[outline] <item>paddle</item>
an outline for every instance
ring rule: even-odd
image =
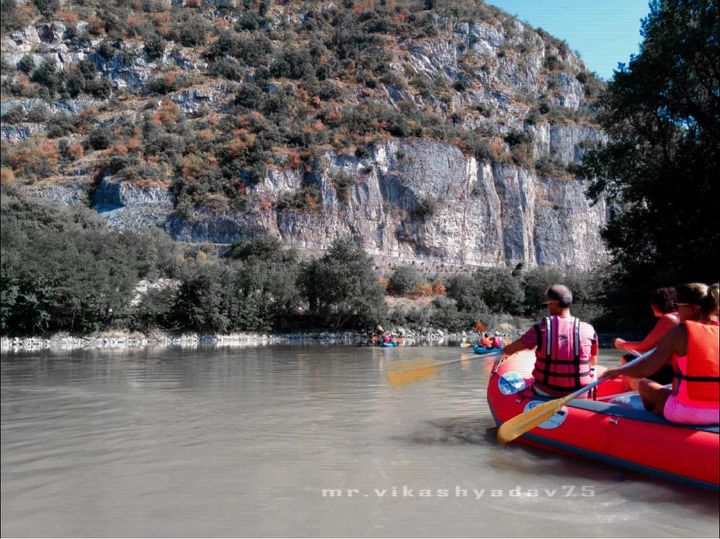
[[[510,442],[521,436],[547,420],[551,417],[566,404],[580,395],[586,392],[610,378],[604,376],[580,389],[564,397],[546,402],[519,415],[507,421],[500,426],[497,433],[497,439],[502,445]],[[652,349],[629,362],[624,366],[628,366],[640,362],[651,354],[655,350]]]
[[[475,355],[450,361],[443,362],[430,359],[414,359],[395,362],[388,365],[386,374],[389,384],[394,387],[407,384],[434,375],[440,368],[463,361],[467,361],[479,357],[490,357],[495,356],[501,353],[500,349],[499,351],[482,355]]]

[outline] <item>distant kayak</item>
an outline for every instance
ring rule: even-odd
[[[404,346],[406,341],[399,339],[397,341],[385,342],[380,341],[376,339],[373,343],[374,346],[383,347],[393,347]]]
[[[472,346],[473,349],[476,354],[482,354],[480,355],[495,353],[501,351],[502,349],[501,347],[493,348],[489,348],[473,343]]]

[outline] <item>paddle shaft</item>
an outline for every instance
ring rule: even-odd
[[[501,351],[497,351],[499,352],[495,352],[484,354],[475,354],[470,357],[466,357],[444,362],[440,362],[432,367],[433,368],[438,369],[448,365],[470,360],[471,359],[475,359],[478,357],[482,357],[495,356],[501,353]],[[428,368],[427,366],[422,366],[409,370],[418,370]]]
[[[469,359],[474,359],[478,357],[486,357],[499,355],[502,351],[500,350],[496,352],[492,352],[484,354],[475,354],[469,358],[467,357],[440,363],[439,367],[460,362],[465,361]]]
[[[609,377],[603,376],[593,382],[569,395],[562,397],[563,402],[567,402],[586,392],[607,380],[611,378]],[[655,351],[655,348],[654,348],[638,356],[631,361],[625,364],[623,367],[627,367],[634,364],[638,363],[643,360]]]

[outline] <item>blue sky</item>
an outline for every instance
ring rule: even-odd
[[[641,21],[649,12],[648,0],[485,0],[487,4],[494,5],[534,27],[540,27],[555,37],[566,40],[572,50],[579,52],[588,69],[597,73],[601,77],[609,81],[619,62],[628,63],[630,55],[638,52],[638,47],[642,40],[640,33]]]

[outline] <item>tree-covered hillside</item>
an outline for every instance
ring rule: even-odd
[[[125,181],[171,185],[176,206],[187,214],[195,207],[246,207],[249,189],[271,170],[307,166],[325,149],[361,156],[377,142],[392,137],[426,138],[450,142],[484,161],[512,163],[560,178],[574,173],[572,166],[547,157],[535,159],[529,126],[542,123],[592,123],[592,107],[602,86],[565,44],[479,1],[359,1],[319,2],[129,0],[113,1],[2,0],[2,71],[3,125],[8,135],[2,149],[2,179],[4,187],[74,177],[91,168],[96,179],[111,173]],[[271,204],[308,211],[322,203],[317,190],[310,186]],[[338,177],[336,189],[341,196],[354,179]]]

